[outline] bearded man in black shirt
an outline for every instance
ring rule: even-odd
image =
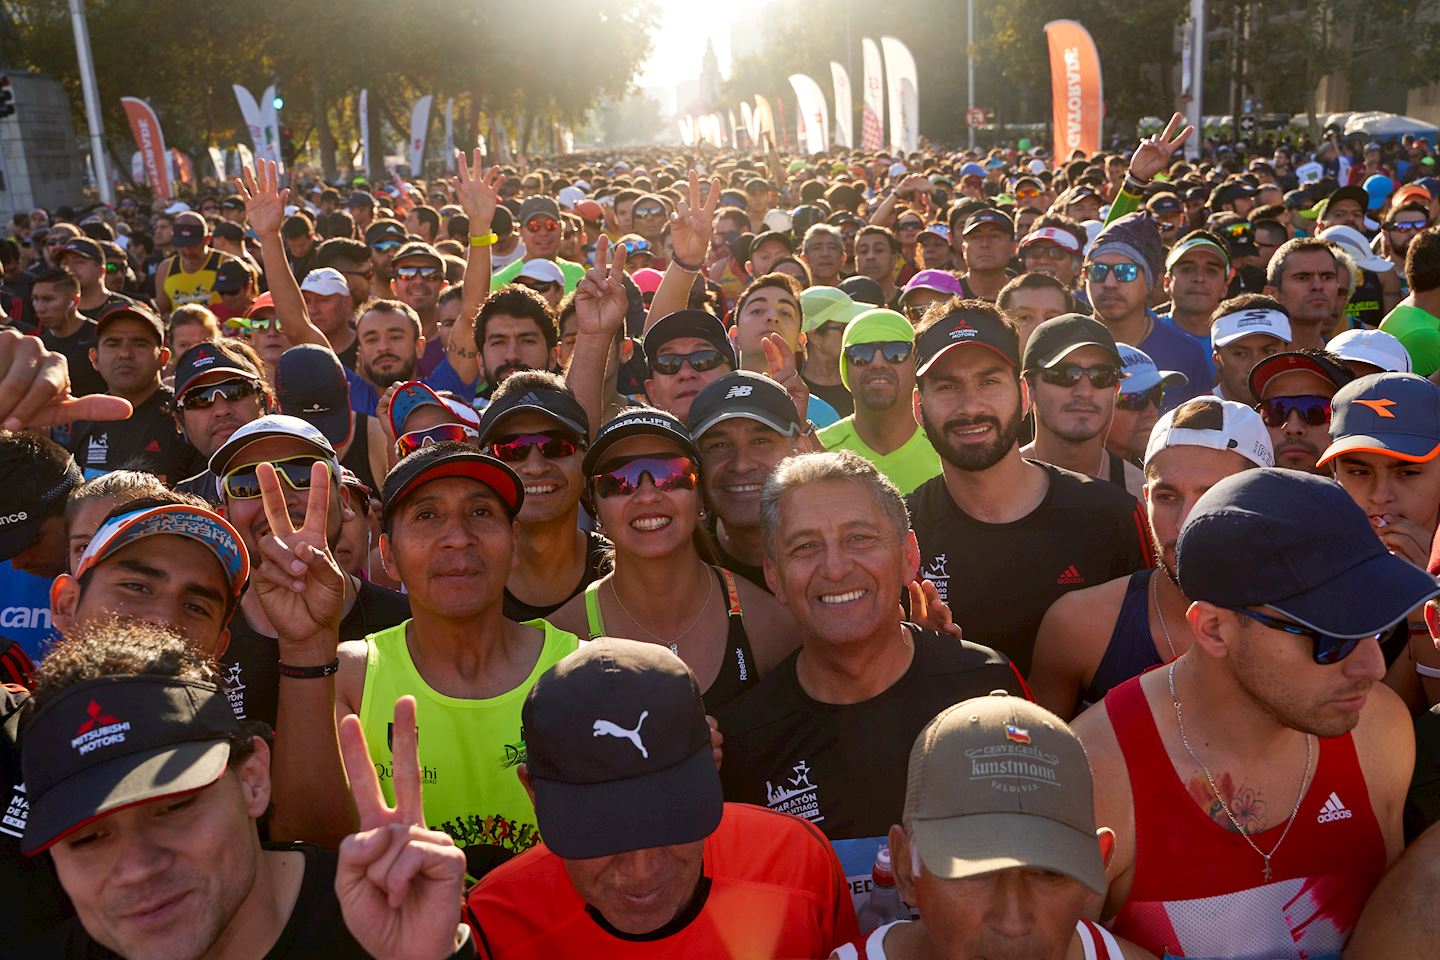
[[[995,647],[1028,674],[1036,632],[1049,605],[1064,592],[1132,573],[1149,563],[1151,555],[1145,517],[1137,501],[1119,486],[1021,457],[1017,438],[1029,403],[1027,384],[1020,377],[1019,337],[1015,325],[985,301],[955,299],[931,307],[917,330],[915,413],[942,462],[942,474],[919,486],[907,498],[920,553],[921,575],[932,581],[969,639]]]
[[[916,543],[899,490],[866,459],[844,450],[783,459],[764,485],[760,511],[765,550],[764,574],[776,598],[792,612],[799,626],[800,647],[749,691],[716,712],[726,742],[721,774],[726,800],[760,805],[810,819],[831,841],[856,893],[864,890],[879,847],[903,810],[906,758],[904,747],[944,707],[998,689],[1027,696],[1023,680],[1004,656],[991,649],[925,630],[901,620],[899,604],[919,562]]]

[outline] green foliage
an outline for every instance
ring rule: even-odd
[[[657,0],[526,0],[523,9],[494,0],[349,0],[339,5],[311,0],[256,0],[243,4],[198,4],[191,0],[89,0],[88,22],[107,135],[118,154],[128,155],[131,139],[119,98],[132,95],[149,101],[161,119],[168,143],[197,156],[208,146],[249,142],[231,84],[243,84],[257,94],[277,80],[286,103],[280,120],[313,150],[333,154],[337,138],[348,160],[348,145],[358,137],[354,97],[366,87],[380,117],[407,132],[409,107],[420,94],[435,94],[437,117],[447,96],[457,99],[457,142],[466,142],[461,130],[482,128],[482,117],[498,116],[520,126],[540,120],[577,124],[601,97],[623,98],[648,51],[656,20]],[[9,0],[0,10],[0,54],[11,68],[31,68],[61,80],[71,95],[79,130],[85,118],[67,0]]]

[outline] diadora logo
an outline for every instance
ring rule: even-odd
[[[1323,824],[1353,818],[1353,812],[1346,807],[1335,792],[1332,792],[1327,799],[1321,811],[1317,817],[1317,823]]]
[[[742,384],[730,387],[726,395],[725,399],[748,397],[752,394],[754,388],[750,385]]]
[[[1369,408],[1381,418],[1394,419],[1395,415],[1388,409],[1396,405],[1396,401],[1384,397],[1379,399],[1359,399],[1352,401],[1358,404]]]
[[[122,722],[116,717],[106,714],[96,700],[92,700],[86,710],[87,718],[78,728],[76,737],[72,739],[72,748],[83,755],[101,747],[123,743],[131,726],[129,722]]]

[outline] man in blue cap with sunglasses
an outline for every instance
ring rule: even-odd
[[[1435,579],[1384,549],[1361,508],[1332,480],[1281,469],[1261,468],[1226,477],[1199,498],[1177,541],[1179,588],[1193,601],[1187,615],[1191,647],[1171,664],[1121,684],[1075,723],[1095,773],[1097,821],[1119,825],[1104,911],[1113,932],[1157,954],[1216,957],[1338,957],[1380,875],[1403,848],[1402,809],[1415,757],[1409,710],[1381,681],[1386,669],[1378,640],[1416,607],[1440,593]]]

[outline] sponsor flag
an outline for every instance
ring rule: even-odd
[[[829,146],[829,120],[823,92],[813,79],[803,74],[794,74],[788,78],[792,88],[795,92],[797,107],[796,111],[802,146],[805,151],[812,154],[825,152]]]
[[[836,145],[853,150],[853,102],[848,74],[844,66],[835,61],[830,63],[834,93],[834,141]]]
[[[248,89],[237,84],[232,87],[235,94],[253,146],[254,155],[267,160],[270,156],[266,147],[264,118],[257,102]]]
[[[863,71],[861,149],[869,151],[882,150],[884,143],[884,91],[881,55],[878,46],[873,39],[863,38],[862,44]]]
[[[881,37],[881,45],[884,56],[891,123],[890,142],[891,150],[910,152],[918,150],[918,76],[913,56],[904,43],[892,37]]]
[[[276,87],[272,84],[263,92],[260,110],[264,132],[264,143],[266,156],[276,163],[282,172],[284,168],[283,163],[277,109],[275,105]]]
[[[410,177],[421,177],[429,120],[430,109],[433,99],[432,95],[425,95],[418,99],[412,111],[410,126],[409,152],[410,166]]]
[[[1068,161],[1075,150],[1091,155],[1100,149],[1103,114],[1103,92],[1101,68],[1094,40],[1084,26],[1074,20],[1054,20],[1045,25],[1050,57],[1053,109],[1054,141],[1054,162],[1057,167]]]
[[[452,173],[456,172],[456,166],[454,132],[454,100],[451,98],[447,100],[445,119],[445,145],[444,154],[445,170]],[[566,153],[570,152],[567,148]]]
[[[362,174],[368,178],[371,171],[371,148],[368,109],[368,89],[362,89],[359,94],[358,112],[362,159]]]
[[[781,146],[776,138],[775,118],[768,99],[762,95],[756,94],[755,99],[755,133],[757,145],[759,144],[763,136],[768,135],[771,143],[777,147]]]
[[[171,195],[171,181],[167,151],[160,123],[154,111],[146,101],[131,97],[124,97],[121,101],[127,117],[144,166],[146,180],[157,196],[168,199]]]

